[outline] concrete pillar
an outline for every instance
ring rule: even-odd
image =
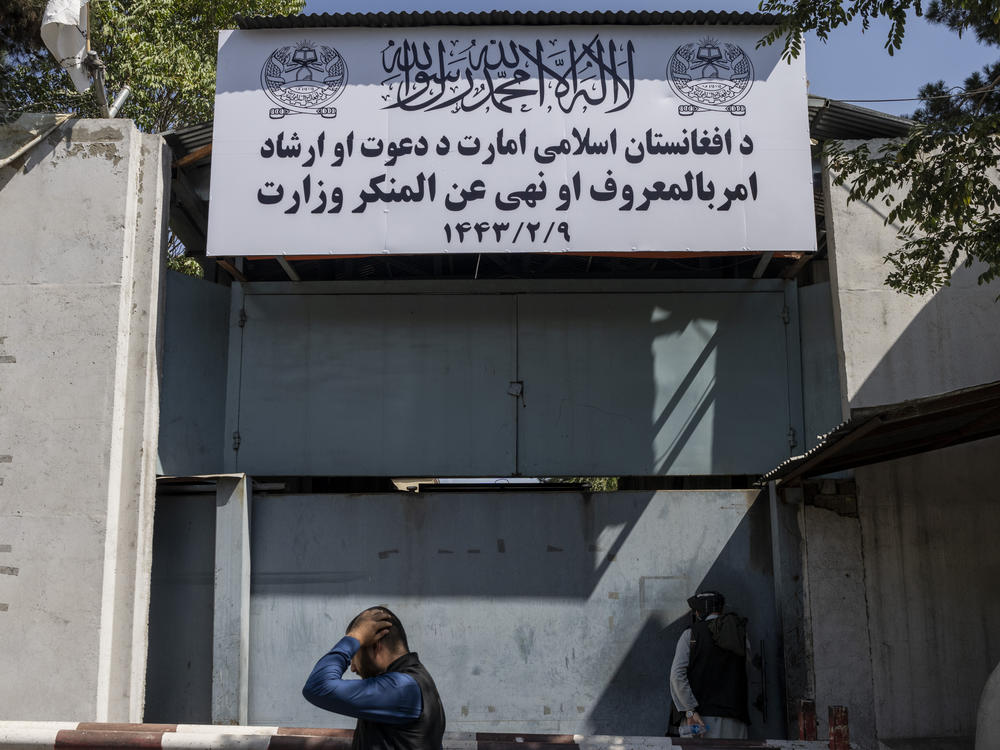
[[[853,725],[851,735],[856,746],[865,750],[877,748],[870,640],[861,529],[858,518],[812,505],[804,505],[803,512],[806,550],[804,572],[808,588],[805,629],[810,634],[813,698],[818,706],[842,706],[850,710]],[[833,727],[819,727],[820,735]]]
[[[0,567],[11,574],[0,576],[0,660],[7,674],[21,677],[0,682],[0,719],[142,721],[157,437],[161,283],[167,204],[169,152],[160,137],[142,134],[127,120],[76,120],[60,127],[26,154],[0,170],[0,444]]]
[[[786,719],[788,736],[795,736],[799,729],[800,703],[815,694],[812,663],[811,634],[807,629],[808,588],[807,584],[802,490],[798,488],[775,488],[773,483],[769,483],[769,505],[771,525],[772,565],[774,572],[775,597],[781,635],[782,667],[785,689],[785,704],[782,708]]]
[[[215,555],[212,696],[212,720],[214,724],[248,724],[249,607],[250,603],[250,550],[249,521],[251,497],[249,479],[244,475],[219,476],[216,493],[216,536]]]

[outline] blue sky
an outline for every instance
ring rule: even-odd
[[[890,57],[883,49],[889,24],[877,22],[862,36],[859,25],[837,30],[825,45],[812,35],[806,40],[806,61],[811,93],[837,99],[890,99],[915,97],[920,86],[929,81],[942,79],[951,86],[960,85],[967,75],[1000,57],[1000,49],[980,45],[972,35],[958,36],[944,28],[914,17],[908,25],[903,50]],[[470,2],[466,0],[441,0],[431,3],[417,3],[398,0],[370,0],[366,3],[331,0],[307,0],[306,13],[413,11],[436,10],[469,12],[496,9],[521,11],[556,10],[606,10],[610,5],[592,0],[552,0],[546,3],[535,0],[508,0],[504,2]],[[667,5],[646,0],[636,0],[630,4],[611,6],[615,10],[714,10],[756,11],[757,3],[737,0],[711,3],[692,0],[683,4]],[[898,102],[858,102],[859,105],[898,115],[908,115],[917,105],[916,101]]]

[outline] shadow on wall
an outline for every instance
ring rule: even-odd
[[[726,596],[726,611],[734,611],[748,618],[748,635],[754,657],[761,656],[760,666],[749,669],[749,692],[751,720],[750,739],[783,738],[785,730],[784,705],[781,668],[781,643],[775,607],[767,496],[763,493],[758,496],[701,581],[690,590],[718,590]],[[688,615],[669,620],[656,610],[647,612],[645,621],[626,656],[602,692],[588,718],[588,733],[597,734],[658,736],[667,731],[670,703],[669,672],[678,639],[690,623]]]
[[[588,599],[644,515],[654,494],[641,492],[590,495],[576,492],[440,493],[411,494],[259,496],[254,500],[252,593],[268,597],[319,597],[334,601],[346,596],[437,598],[441,597],[495,597]]]
[[[0,192],[17,176],[26,175],[36,167],[47,162],[52,159],[53,154],[61,144],[62,139],[66,139],[68,148],[73,148],[72,129],[74,123],[71,119],[57,128],[48,136],[32,147],[23,155],[0,170]],[[2,155],[7,156],[8,152]]]
[[[898,402],[994,381],[1000,377],[1000,305],[995,301],[1000,292],[1000,282],[980,287],[976,280],[981,268],[975,267],[956,269],[951,284],[929,297],[907,323],[907,319],[923,298],[910,298],[884,287],[881,295],[875,295],[882,309],[875,311],[883,326],[881,336],[872,331],[871,320],[853,320],[856,337],[849,340],[847,358],[857,362],[857,374],[853,377],[850,407],[855,408]]]
[[[158,496],[155,511],[145,706],[144,722],[211,724],[215,527],[215,494],[189,496]]]
[[[828,687],[873,705],[879,739],[973,735],[976,703],[991,666],[1000,660],[1000,643],[989,635],[1000,630],[1000,606],[995,595],[1000,511],[996,498],[995,462],[997,438],[859,468],[856,473],[873,674],[874,697],[847,681]],[[977,286],[978,268],[958,268],[951,285],[926,298],[911,299],[886,288],[840,291],[851,406],[856,408],[897,402],[995,381],[1000,373],[1000,284]],[[837,586],[836,581],[815,581],[810,586]],[[840,271],[847,279],[858,271],[853,267]],[[836,643],[816,644],[815,648],[837,649]],[[934,713],[922,709],[927,706],[939,707]]]
[[[412,644],[436,677],[454,731],[569,732],[661,736],[667,729],[669,667],[676,641],[686,623],[684,600],[701,586],[723,590],[731,607],[749,618],[754,652],[764,651],[765,691],[758,672],[751,672],[751,698],[766,692],[768,717],[753,713],[753,737],[781,737],[783,722],[778,664],[780,645],[774,611],[767,500],[742,491],[605,493],[589,496],[574,492],[411,495],[255,496],[253,507],[250,723],[286,726],[352,726],[352,721],[314,709],[301,700],[300,688],[313,663],[342,633],[351,616],[375,602],[387,603],[404,617]],[[164,498],[159,502],[154,557],[146,721],[206,722],[211,693],[213,497]]]
[[[780,287],[753,287],[754,291],[725,291],[725,285],[706,286],[700,293],[522,295],[518,303],[518,368],[526,389],[525,405],[518,415],[518,451],[521,469],[529,475],[543,475],[556,467],[563,475],[692,475],[760,473],[787,457],[788,383],[782,316],[784,294]]]
[[[785,323],[785,318],[794,319],[786,307],[787,299],[783,289],[767,293],[713,296],[714,306],[719,310],[717,327],[720,343],[714,362],[713,400],[705,414],[711,437],[711,474],[760,474],[764,464],[777,465],[790,456],[789,435],[801,432],[801,413],[800,362],[792,359],[786,343],[791,336],[797,337],[796,323]],[[671,454],[667,452],[658,468],[661,473],[669,473]]]
[[[774,618],[767,503],[736,492],[484,493],[254,496],[252,521],[251,662],[250,713],[252,723],[292,726],[328,725],[332,719],[304,704],[299,693],[306,673],[358,610],[378,600],[399,609],[421,654],[441,677],[454,727],[471,730],[574,731],[662,735],[666,728],[667,674],[686,599],[702,583],[725,590],[732,605],[750,618],[754,642],[766,642],[768,725],[755,721],[754,736],[782,737],[777,668],[780,647]],[[248,295],[243,349],[240,468],[252,474],[335,475],[330,463],[441,456],[458,463],[488,445],[484,402],[508,420],[515,404],[508,393],[512,335],[526,392],[516,422],[522,461],[534,450],[539,469],[583,456],[582,466],[559,464],[569,474],[594,474],[608,456],[633,462],[639,474],[755,473],[772,467],[787,454],[788,393],[781,285],[713,284],[700,291],[624,294],[444,295]],[[150,696],[147,720],[188,721],[194,707],[171,696],[206,694],[170,680],[169,663],[211,668],[200,634],[211,633],[211,602],[200,588],[204,573],[175,576],[171,569],[198,556],[170,549],[186,538],[158,517],[153,565],[156,632],[151,634]],[[288,471],[260,472],[254,458],[298,462]],[[486,374],[472,346],[486,346],[498,369]],[[471,324],[455,310],[477,311],[480,329]],[[187,512],[172,499],[163,503],[164,512]],[[495,332],[496,340],[476,341],[481,328]],[[494,442],[510,452],[514,441]]]
[[[774,608],[767,501],[759,498],[749,507],[746,492],[624,492],[585,496],[571,492],[474,496],[310,496],[256,499],[254,513],[253,653],[256,667],[272,677],[251,687],[251,715],[261,723],[308,725],[324,719],[288,699],[317,653],[354,612],[378,599],[407,614],[412,644],[434,669],[455,727],[485,732],[504,726],[535,732],[661,735],[666,731],[667,674],[687,597],[702,584],[726,590],[733,607],[752,619],[754,643],[764,642],[769,708],[767,726],[754,726],[755,736],[782,737],[784,721],[777,669],[780,650]],[[350,561],[351,570],[335,566],[338,561]]]

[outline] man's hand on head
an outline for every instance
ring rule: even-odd
[[[391,627],[392,619],[387,613],[377,610],[371,610],[361,614],[346,635],[357,639],[361,647],[371,646],[385,636]]]

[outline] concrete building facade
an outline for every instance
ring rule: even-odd
[[[161,137],[140,134],[129,120],[67,122],[15,163],[0,170],[0,254],[5,269],[0,284],[0,531],[0,612],[4,625],[4,662],[12,676],[2,688],[5,718],[44,719],[139,720],[143,710],[159,401],[160,310],[163,302],[163,245],[166,232],[169,152]]]
[[[1000,510],[989,470],[997,438],[881,463],[796,486],[755,487],[752,480],[811,447],[854,411],[993,382],[1000,367],[997,295],[961,270],[950,287],[924,298],[908,298],[883,288],[881,259],[896,241],[875,207],[852,203],[823,176],[825,256],[772,269],[755,258],[733,279],[713,267],[696,279],[671,269],[657,278],[477,278],[430,278],[337,280],[297,263],[299,278],[276,279],[259,260],[205,281],[163,271],[163,242],[169,208],[199,200],[200,185],[183,175],[184,154],[118,120],[73,122],[0,172],[0,250],[8,272],[0,282],[0,620],[8,625],[1,654],[24,680],[4,683],[0,718],[350,726],[298,699],[302,680],[359,608],[378,602],[397,609],[441,688],[451,728],[471,731],[659,735],[666,729],[668,663],[687,614],[684,600],[700,586],[723,589],[733,607],[749,617],[757,666],[751,671],[752,737],[792,736],[797,699],[848,706],[854,743],[863,748],[972,747],[980,692],[1000,657],[1000,610],[993,589]],[[512,477],[621,476],[620,491],[471,486],[421,493],[395,492],[388,480],[398,476]],[[198,241],[187,212],[186,244]]]
[[[837,559],[848,562],[836,592],[849,607],[814,608],[814,621],[825,620],[825,643],[853,642],[857,670],[844,671],[841,656],[826,648],[832,662],[824,677],[816,666],[816,691],[845,692],[847,674],[871,675],[871,700],[866,685],[857,687],[859,705],[871,704],[874,734],[889,747],[919,747],[922,738],[935,738],[936,747],[961,746],[975,735],[977,706],[988,677],[1000,661],[997,640],[991,636],[1000,621],[1000,603],[991,591],[990,572],[998,563],[993,541],[1000,532],[996,490],[989,468],[1000,447],[995,437],[855,469],[856,518],[842,518],[829,511],[808,508],[807,518],[825,517],[818,534],[807,533],[807,539],[838,540]],[[977,268],[959,268],[949,285],[933,295],[907,298],[882,286],[883,258],[894,246],[894,234],[878,207],[846,202],[846,188],[833,185],[827,173],[825,186],[830,215],[831,277],[844,417],[850,418],[850,410],[909,400],[995,381],[999,368],[996,290],[976,284]]]

